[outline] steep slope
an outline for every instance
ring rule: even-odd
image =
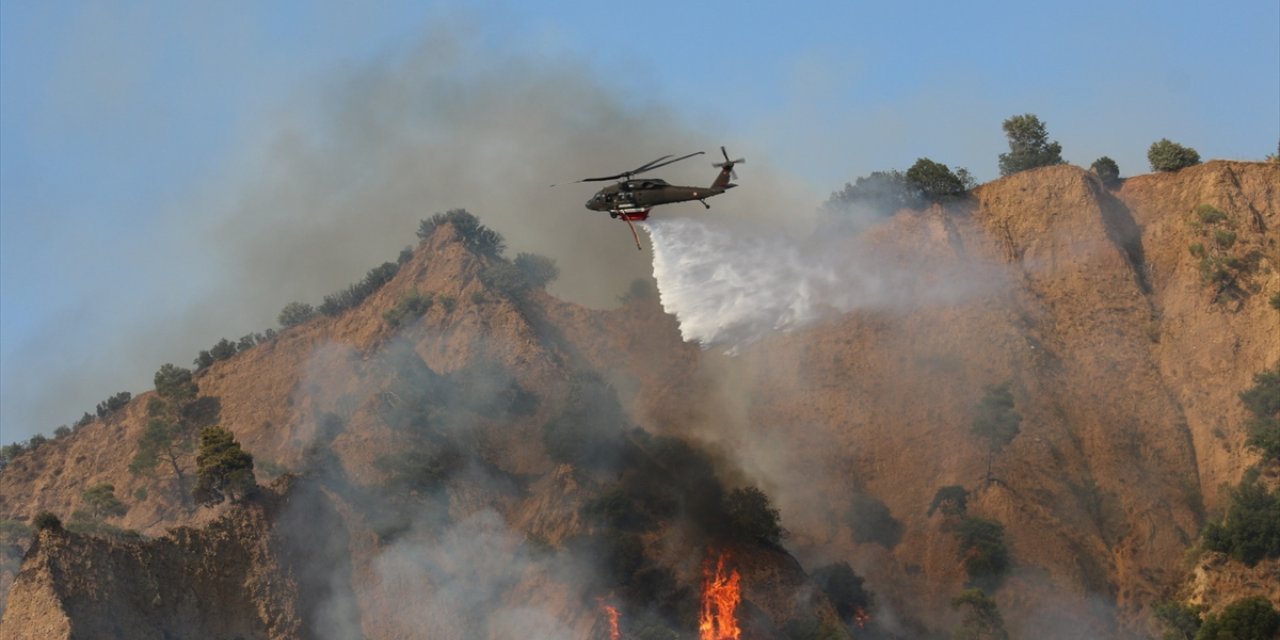
[[[892,259],[926,273],[970,272],[987,274],[987,285],[959,304],[923,301],[911,312],[854,313],[811,331],[765,342],[728,365],[733,396],[750,399],[732,445],[765,464],[804,469],[801,474],[781,472],[770,492],[778,497],[789,526],[819,553],[856,557],[903,610],[922,612],[932,624],[946,624],[947,601],[963,584],[958,548],[942,516],[925,516],[935,490],[955,483],[973,491],[969,512],[1005,524],[1016,568],[997,595],[1017,635],[1044,637],[1104,636],[1122,623],[1139,633],[1146,621],[1145,609],[1181,578],[1181,557],[1203,523],[1202,495],[1216,495],[1216,483],[1231,481],[1256,457],[1241,450],[1241,411],[1235,397],[1254,373],[1280,361],[1280,318],[1265,299],[1278,288],[1275,228],[1280,218],[1273,185],[1280,184],[1280,166],[1212,162],[1181,174],[1135,177],[1119,194],[1143,205],[1136,211],[1078,168],[1062,166],[1024,172],[978,188],[970,202],[947,210],[901,214],[873,234]],[[1214,303],[1187,248],[1187,218],[1205,201],[1239,219],[1239,244],[1258,247],[1258,290],[1234,309]],[[995,460],[996,483],[985,483],[986,451],[969,430],[985,386],[1008,381],[1022,418],[1021,433]],[[906,528],[900,544],[890,549],[852,542],[851,529],[859,518],[846,494],[864,491],[885,502]],[[1213,430],[1229,433],[1230,456]],[[1225,183],[1238,190],[1229,198],[1217,190]]]
[[[834,620],[823,597],[805,606],[806,569],[845,559],[867,577],[886,628],[912,638],[950,628],[958,620],[948,603],[967,583],[955,516],[928,513],[937,489],[958,484],[969,491],[968,514],[1003,524],[1013,567],[1002,583],[988,584],[1016,637],[1123,637],[1148,633],[1149,606],[1168,596],[1190,569],[1183,557],[1209,513],[1223,505],[1220,489],[1257,458],[1245,449],[1238,395],[1256,372],[1280,362],[1280,315],[1266,303],[1280,288],[1280,164],[1213,162],[1173,174],[1139,175],[1111,192],[1079,168],[1060,166],[1028,171],[981,186],[965,201],[921,212],[902,212],[859,237],[885,269],[917,275],[901,306],[853,312],[790,334],[773,336],[729,356],[682,342],[677,321],[644,295],[608,311],[584,309],[535,290],[516,297],[487,285],[482,275],[494,260],[467,249],[454,226],[440,227],[385,286],[349,312],[307,323],[196,374],[201,395],[219,398],[219,419],[259,461],[259,472],[306,471],[325,496],[318,508],[340,514],[339,536],[325,547],[350,563],[350,593],[325,598],[349,608],[366,637],[454,636],[482,627],[494,638],[532,629],[548,636],[588,637],[603,630],[595,597],[648,592],[608,576],[619,565],[682,597],[661,612],[631,606],[628,615],[680,617],[697,591],[707,538],[692,522],[699,495],[683,493],[687,477],[714,478],[715,489],[757,484],[773,498],[791,535],[780,548],[756,544],[737,548],[753,630],[765,638],[796,620]],[[151,395],[144,393],[121,411],[19,458],[0,472],[0,520],[26,520],[42,509],[67,517],[92,483],[111,482],[130,511],[107,522],[155,536],[176,525],[226,527],[226,507],[188,511],[176,497],[176,477],[161,465],[151,478],[128,473]],[[624,431],[570,463],[547,447],[546,429],[579,399],[583,381],[619,398],[640,434]],[[24,628],[41,606],[52,607],[48,625],[101,619],[99,612],[72,606],[75,591],[42,568],[70,562],[71,547],[45,536],[27,561],[11,607]],[[1019,435],[994,456],[970,429],[986,389],[1007,382],[1021,419]],[[1228,248],[1243,264],[1229,290],[1205,281],[1193,244],[1217,241],[1217,231],[1234,233]],[[632,509],[659,514],[640,529],[613,528],[597,512],[621,495]],[[252,638],[275,633],[248,605],[230,598],[219,605]],[[420,319],[395,327],[383,315],[412,293],[434,300]],[[694,441],[716,461],[712,476],[687,460],[661,435]],[[428,456],[425,476],[405,476],[404,454]],[[648,492],[675,497],[676,511],[637,502]],[[160,539],[123,555],[167,559]],[[1226,217],[1207,224],[1195,210],[1210,204]],[[84,588],[104,588],[108,579],[88,568]],[[102,561],[124,576],[136,570],[124,560]],[[248,533],[225,554],[243,558]],[[936,296],[937,282],[965,285]],[[266,537],[271,521],[247,527]],[[290,624],[316,624],[298,613]],[[591,410],[610,415],[608,401]]]

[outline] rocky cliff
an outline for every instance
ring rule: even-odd
[[[640,545],[633,560],[670,583],[659,592],[696,598],[705,539],[689,532],[683,467],[647,460],[670,446],[647,438],[674,437],[706,452],[725,488],[758,484],[781,511],[791,556],[764,544],[740,552],[749,610],[763,616],[758,633],[770,635],[801,619],[832,620],[825,600],[796,614],[797,593],[808,590],[803,570],[844,559],[867,577],[887,632],[912,637],[950,628],[957,619],[948,602],[967,582],[953,521],[929,508],[937,489],[954,484],[970,491],[968,513],[1004,525],[1013,568],[992,591],[1016,637],[1120,637],[1149,633],[1151,604],[1174,594],[1193,567],[1186,557],[1207,517],[1225,504],[1222,489],[1258,459],[1245,447],[1239,394],[1257,372],[1280,363],[1280,314],[1267,303],[1280,289],[1280,165],[1217,161],[1173,173],[1137,176],[1110,190],[1078,167],[1029,170],[980,187],[965,201],[923,211],[905,211],[862,233],[884,262],[925,274],[969,273],[970,290],[897,308],[853,312],[748,346],[731,357],[682,342],[677,321],[644,295],[615,310],[590,310],[535,291],[516,297],[497,290],[481,276],[493,260],[468,249],[451,226],[438,229],[386,285],[352,310],[297,327],[196,375],[201,395],[219,398],[220,420],[257,459],[261,477],[288,470],[312,474],[338,537],[324,546],[352,567],[319,601],[345,606],[343,619],[369,637],[454,637],[480,624],[478,610],[502,614],[484,623],[490,638],[530,627],[548,636],[592,637],[603,629],[595,597],[631,587],[601,579],[600,558],[618,558],[619,545]],[[281,526],[267,505],[189,511],[175,498],[178,480],[162,468],[148,478],[126,469],[145,424],[145,393],[123,410],[15,460],[0,473],[0,519],[27,520],[42,509],[68,517],[89,485],[110,481],[130,509],[109,523],[156,538],[130,544],[45,532],[32,544],[4,615],[5,638],[48,628],[63,636],[113,623],[145,633],[200,629],[210,637],[324,637],[313,596],[286,577],[308,559],[272,550]],[[599,377],[626,408],[627,421],[651,435],[625,436],[616,458],[594,473],[548,452],[544,430],[574,401],[582,371]],[[628,480],[646,468],[685,506],[594,551],[602,526],[589,507],[614,490],[633,498],[648,485]],[[461,451],[442,491],[418,489],[390,500],[379,491],[398,478],[387,462],[408,450]],[[994,457],[969,430],[986,389],[1006,383],[1022,420],[1019,434]],[[383,315],[411,293],[435,300],[419,320],[396,328]],[[199,575],[186,595],[154,605],[155,584],[167,592]],[[1222,277],[1205,271],[1233,256],[1239,266]],[[197,563],[225,560],[229,570],[202,574]],[[681,617],[679,603],[638,616]],[[1224,215],[1205,222],[1202,204]]]

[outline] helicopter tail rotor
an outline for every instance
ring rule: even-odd
[[[735,164],[745,163],[745,158],[740,158],[732,160],[731,161],[724,146],[721,146],[722,155],[724,156],[726,162],[720,163],[713,163],[713,167],[719,168],[723,170],[728,170],[733,179],[737,179],[738,177],[734,168]]]

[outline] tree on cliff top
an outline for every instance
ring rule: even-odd
[[[1171,172],[1199,164],[1200,160],[1199,154],[1193,149],[1165,139],[1161,139],[1151,145],[1148,151],[1148,157],[1152,170],[1156,171]]]
[[[1059,164],[1064,162],[1061,156],[1061,146],[1057,141],[1049,142],[1045,124],[1032,114],[1024,114],[1010,117],[1003,122],[1002,127],[1008,139],[1010,151],[999,155],[999,165],[1001,176],[1007,176],[1022,171],[1034,168]]]
[[[193,493],[194,500],[201,505],[213,505],[228,499],[234,502],[251,494],[258,488],[253,473],[254,464],[252,456],[243,450],[230,431],[217,425],[202,429],[200,449],[197,458],[197,481]]]

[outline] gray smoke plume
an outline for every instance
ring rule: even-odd
[[[149,389],[153,372],[165,361],[183,365],[217,341],[274,326],[281,307],[294,300],[315,304],[414,242],[418,221],[446,209],[466,208],[505,236],[512,252],[531,251],[556,259],[562,273],[552,293],[593,306],[611,306],[631,280],[649,273],[649,253],[635,251],[625,226],[582,206],[600,183],[549,185],[631,169],[662,155],[704,150],[709,153],[654,173],[675,184],[709,184],[717,172],[709,165],[720,144],[752,160],[742,188],[713,200],[710,215],[722,215],[731,201],[736,221],[757,220],[798,201],[809,211],[816,199],[800,181],[771,170],[765,153],[756,154],[750,140],[730,139],[716,123],[693,123],[656,99],[631,95],[578,59],[519,51],[497,52],[477,45],[473,27],[452,25],[424,34],[415,47],[356,67],[333,69],[321,81],[296,86],[291,100],[247,123],[237,136],[244,141],[199,191],[175,202],[161,225],[138,229],[139,239],[116,263],[136,265],[127,287],[105,287],[99,299],[86,300],[81,314],[48,324],[30,344],[18,346],[4,363],[0,422],[5,442],[52,430],[117,391]],[[703,211],[694,203],[669,207],[672,213]],[[76,352],[75,358],[51,359],[52,352]]]

